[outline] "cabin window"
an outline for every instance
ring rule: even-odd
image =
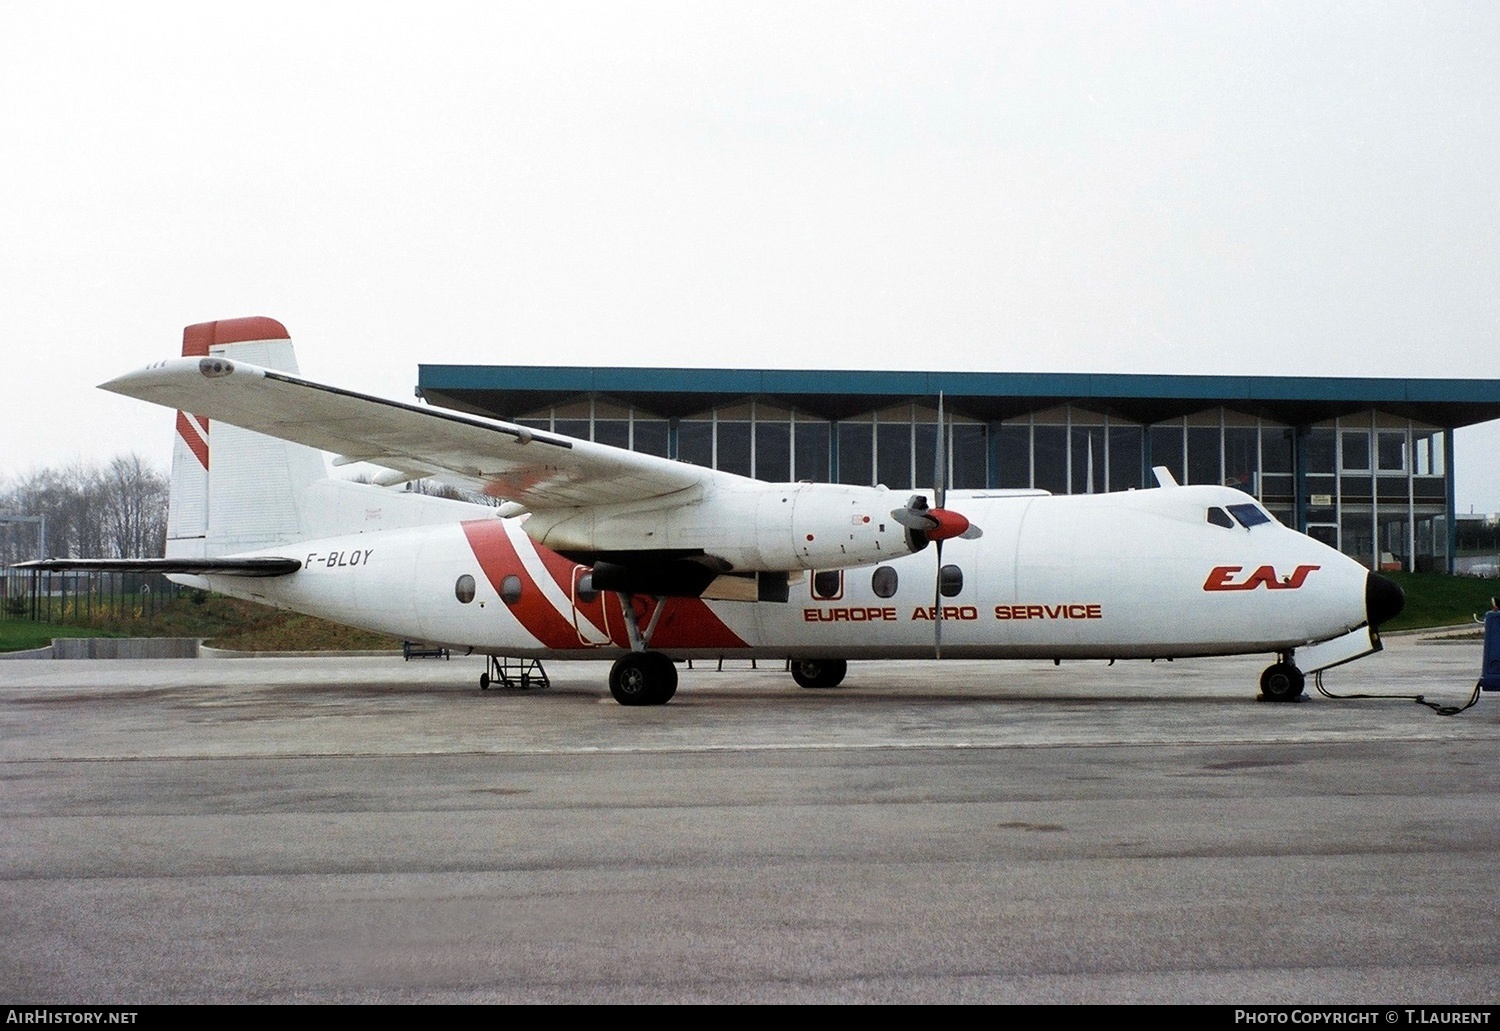
[[[1228,514],[1222,509],[1218,507],[1210,507],[1207,512],[1207,521],[1214,525],[1229,528],[1233,528],[1235,524]]]
[[[1271,518],[1259,506],[1249,503],[1228,506],[1230,512],[1244,527],[1248,529],[1260,524],[1271,523]]]
[[[463,574],[457,580],[455,586],[455,596],[460,603],[467,604],[473,601],[476,593],[476,583],[473,575]]]
[[[505,576],[501,585],[500,595],[503,602],[509,606],[513,606],[520,601],[522,593],[522,583],[519,577],[513,574]]]
[[[873,573],[871,582],[874,593],[881,598],[888,598],[893,597],[897,590],[898,584],[898,575],[895,569],[889,566],[880,566]]]
[[[939,590],[942,596],[951,598],[959,595],[963,588],[964,577],[960,567],[951,564],[942,566],[939,572]]]
[[[838,600],[843,594],[842,571],[838,570],[828,570],[814,573],[812,585],[812,594],[815,599],[822,600]]]

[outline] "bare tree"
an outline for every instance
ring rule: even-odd
[[[169,487],[167,476],[151,467],[137,454],[117,457],[106,467],[78,464],[64,468],[37,470],[0,486],[0,512],[45,516],[47,523],[47,552],[57,557],[157,557],[163,554]],[[35,527],[30,523],[0,527],[0,563],[9,564],[35,557]]]

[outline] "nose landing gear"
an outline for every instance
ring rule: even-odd
[[[1299,700],[1303,693],[1305,682],[1305,676],[1293,663],[1284,659],[1263,670],[1260,680],[1261,696],[1262,700],[1276,702],[1293,702]]]

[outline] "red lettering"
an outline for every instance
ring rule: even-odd
[[[1203,590],[1210,591],[1238,590],[1243,588],[1237,585],[1230,585],[1230,577],[1243,567],[1237,566],[1219,566],[1211,570],[1204,584]]]
[[[1289,589],[1295,589],[1301,587],[1309,574],[1321,568],[1317,565],[1299,565],[1295,571],[1287,580],[1285,586]]]
[[[1269,590],[1284,590],[1301,588],[1310,572],[1320,569],[1319,565],[1299,565],[1294,572],[1284,579],[1279,579],[1273,566],[1263,565],[1250,574],[1243,582],[1233,582],[1232,577],[1243,567],[1235,566],[1219,566],[1210,571],[1202,589],[1206,591],[1248,591],[1264,585]]]

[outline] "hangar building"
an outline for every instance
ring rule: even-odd
[[[1165,465],[1181,483],[1225,483],[1255,496],[1278,518],[1374,568],[1452,571],[1454,559],[1453,429],[1500,418],[1500,382],[1486,380],[1088,374],[832,371],[421,365],[416,393],[430,403],[773,481],[808,480],[923,488],[933,481],[940,393],[951,435],[949,484],[956,488],[1040,488],[1056,493],[1104,492],[1155,485],[1150,469]]]

